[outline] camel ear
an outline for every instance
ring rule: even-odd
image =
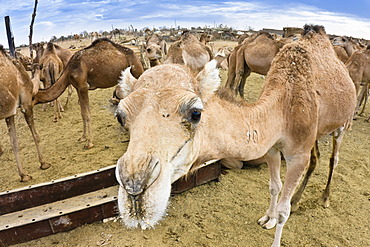
[[[200,71],[196,78],[199,83],[199,87],[200,93],[203,99],[203,100],[211,96],[217,91],[221,84],[221,80],[219,74],[219,70],[216,68],[217,62],[216,60],[212,60],[206,64],[202,71]]]
[[[131,67],[129,67],[122,71],[115,93],[116,95],[119,99],[122,99],[126,97],[132,92],[134,88],[134,84],[136,83],[137,79],[133,77],[133,76],[131,73]]]

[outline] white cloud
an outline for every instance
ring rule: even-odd
[[[264,28],[281,29],[286,26],[301,27],[306,23],[323,25],[328,33],[333,34],[351,36],[370,39],[370,19],[366,19],[347,14],[331,12],[317,7],[299,4],[282,4],[278,6],[270,5],[262,0],[254,2],[235,1],[231,2],[222,2],[205,0],[201,1],[190,1],[173,4],[173,1],[153,0],[132,1],[122,0],[79,1],[75,0],[44,0],[39,2],[35,23],[34,36],[34,41],[48,40],[53,36],[69,35],[85,31],[111,30],[112,26],[116,28],[126,28],[132,24],[135,28],[167,26],[172,28],[176,24],[184,27],[199,26],[212,26],[222,24],[238,29],[245,29],[250,26],[256,30]],[[16,45],[28,43],[29,26],[33,9],[33,1],[6,1],[0,10],[3,15],[10,14]],[[6,45],[7,41],[5,35],[0,35],[0,43]],[[0,25],[0,33],[5,34],[4,25]]]

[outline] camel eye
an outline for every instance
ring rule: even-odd
[[[150,47],[149,49],[148,47],[147,52],[150,53],[151,51]]]
[[[199,121],[201,117],[201,111],[199,109],[195,109],[191,111],[191,121],[196,123],[199,122]]]

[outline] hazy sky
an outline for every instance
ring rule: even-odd
[[[175,25],[183,27],[225,25],[238,29],[246,29],[251,26],[255,31],[265,28],[281,29],[285,27],[303,27],[305,23],[323,25],[329,34],[344,35],[370,39],[370,0],[343,1],[339,0],[334,1],[314,0],[310,1],[270,0],[242,1],[211,1],[207,0],[199,1],[143,0],[136,1],[120,0],[39,0],[34,27],[33,42],[49,41],[52,36],[65,36],[86,31],[112,30],[112,28],[122,28],[126,29],[131,25],[135,28],[140,29],[144,27],[175,27]],[[16,46],[28,43],[29,28],[35,0],[0,0],[0,12],[2,17],[0,27],[0,44],[8,47],[5,28],[4,16],[9,15]]]

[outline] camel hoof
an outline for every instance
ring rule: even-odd
[[[86,137],[82,137],[77,140],[80,142],[85,142],[87,140]]]
[[[291,212],[295,212],[298,211],[299,207],[299,203],[297,202],[291,202]]]
[[[277,221],[276,218],[270,218],[270,217],[266,215],[262,217],[258,220],[258,224],[262,226],[265,229],[273,229],[271,228],[275,227]]]
[[[19,181],[24,182],[31,180],[32,178],[32,176],[28,175],[25,175],[21,176],[21,180]]]
[[[85,145],[84,148],[85,149],[87,150],[92,148],[95,146],[91,143],[89,143]]]
[[[330,205],[330,201],[331,200],[327,199],[322,201],[322,205],[324,208],[328,208]]]
[[[51,164],[47,163],[42,163],[40,167],[40,169],[45,170],[51,167]]]

